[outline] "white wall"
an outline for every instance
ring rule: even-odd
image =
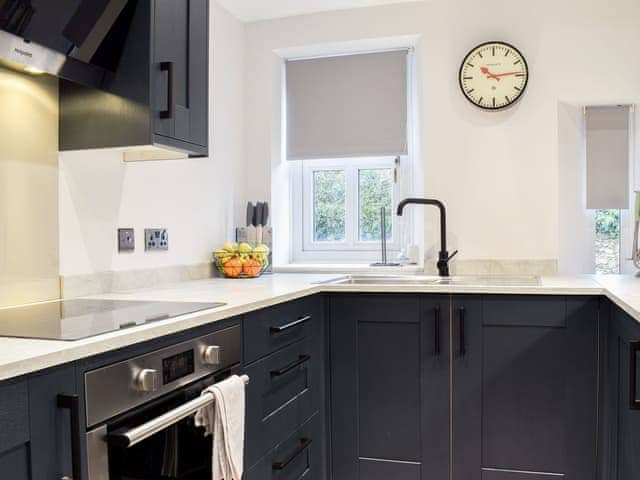
[[[71,152],[60,154],[60,272],[62,276],[110,271],[117,271],[175,265],[186,265],[208,261],[212,250],[229,238],[238,219],[234,216],[245,198],[245,161],[243,145],[244,26],[212,1],[211,88],[211,158],[123,164],[121,154],[106,151],[92,152]],[[143,231],[144,227],[165,227],[169,229],[170,248],[168,252],[144,253]],[[117,227],[134,227],[136,231],[136,252],[131,254],[117,254],[116,231]]]
[[[559,184],[559,123],[561,102],[575,105],[639,101],[640,97],[640,64],[637,60],[637,49],[640,44],[640,3],[635,0],[540,0],[536,2],[497,0],[430,1],[326,13],[248,24],[246,43],[246,130],[245,147],[251,173],[248,183],[249,197],[277,197],[266,180],[281,170],[280,133],[280,59],[273,51],[286,48],[419,34],[418,64],[422,96],[420,104],[422,153],[426,194],[443,200],[448,205],[450,249],[460,248],[460,259],[557,259],[559,255],[559,194],[566,186]],[[462,57],[475,45],[491,39],[505,40],[519,47],[528,60],[531,76],[527,93],[519,104],[507,111],[496,113],[482,112],[468,103],[459,92],[457,74]],[[436,212],[427,212],[425,217],[429,239],[435,239]],[[278,190],[286,179],[279,176],[276,183]]]

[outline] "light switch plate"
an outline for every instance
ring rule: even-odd
[[[134,228],[118,228],[118,252],[131,252],[135,250],[135,243]]]
[[[145,229],[145,250],[148,251],[158,251],[156,250],[164,251],[168,250],[168,232],[166,229],[158,228],[151,228],[149,229]]]

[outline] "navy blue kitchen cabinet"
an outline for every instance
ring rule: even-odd
[[[596,479],[598,394],[598,298],[488,295],[484,296],[453,296],[452,309],[453,343],[452,413],[453,451],[452,479],[457,480],[545,480],[554,475],[583,480]]]
[[[29,442],[30,438],[28,404],[28,386],[26,380],[3,382],[0,386],[0,477],[18,480],[29,480]]]
[[[76,394],[75,371],[74,367],[64,367],[32,375],[26,379],[4,382],[0,386],[0,478],[15,480],[42,480],[59,479],[64,477],[77,478],[74,474],[72,452],[72,434],[71,411],[59,405],[58,396],[62,393],[72,395]],[[79,463],[81,453],[77,450],[75,460]],[[77,446],[80,437],[75,437]],[[77,429],[75,435],[80,435]]]
[[[330,302],[330,338],[332,438],[332,471],[334,480],[416,480],[420,479],[445,480],[449,474],[449,296],[443,296],[345,294],[332,296]]]
[[[604,398],[602,456],[603,457],[601,478],[609,480],[635,480],[640,478],[640,324],[617,307],[611,305],[611,316],[606,333],[607,337],[605,357],[606,366],[604,374]]]
[[[545,480],[551,474],[578,479],[596,479],[598,391],[598,329],[599,299],[594,297],[383,295],[332,295],[330,313],[331,345],[332,470],[334,480],[381,479],[417,480],[448,479],[450,467],[453,480]]]
[[[115,30],[124,31],[126,35],[114,35],[113,39],[107,38],[101,49],[107,57],[119,52],[116,69],[106,72],[100,89],[89,88],[69,81],[60,80],[60,150],[69,150],[121,147],[153,146],[198,156],[208,155],[209,67],[209,0],[146,0],[128,3]],[[123,46],[116,41],[125,38]]]
[[[82,463],[81,430],[83,409],[78,394],[77,381],[75,366],[72,364],[31,375],[28,382],[29,390],[29,407],[31,480],[59,479],[65,477],[77,479],[81,475]],[[71,446],[75,444],[76,452]]]
[[[326,378],[324,296],[313,296],[250,313],[245,316],[243,326],[245,372],[250,378],[247,393],[245,467],[247,479],[284,479],[313,478],[321,480],[327,478],[327,428],[325,416]]]

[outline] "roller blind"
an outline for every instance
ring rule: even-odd
[[[629,106],[616,106],[614,107],[587,107],[586,112],[586,146],[587,168],[587,209],[629,209]]]
[[[292,160],[370,156],[402,155],[407,153],[407,50],[287,61],[286,67],[287,159]]]

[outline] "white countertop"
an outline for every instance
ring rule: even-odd
[[[248,280],[230,280],[218,278],[182,283],[159,289],[142,290],[92,297],[135,300],[164,300],[198,302],[225,302],[225,306],[137,327],[70,342],[65,341],[0,338],[0,380],[4,380],[178,332],[319,292],[398,292],[504,294],[589,295],[604,295],[640,322],[640,278],[624,275],[560,277],[541,277],[540,285],[517,287],[512,286],[426,285],[329,285],[316,283],[334,278],[340,275],[298,274],[275,274]]]

